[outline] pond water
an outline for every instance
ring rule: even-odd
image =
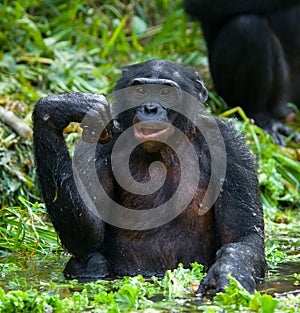
[[[33,258],[29,258],[24,256],[12,255],[0,258],[0,264],[14,264],[17,266],[15,270],[14,269],[6,271],[5,267],[2,271],[2,274],[0,278],[0,287],[4,289],[5,291],[18,289],[18,283],[20,285],[19,289],[26,289],[24,285],[26,280],[28,284],[28,288],[34,288],[42,291],[43,287],[43,282],[54,281],[52,282],[61,283],[65,282],[63,274],[64,265],[70,257],[66,254],[61,254],[54,254],[43,257],[34,256]]]
[[[300,263],[288,263],[286,264],[282,264],[278,265],[275,269],[269,270],[268,276],[262,282],[257,285],[257,290],[261,292],[269,294],[273,296],[277,296],[284,295],[290,292],[296,294],[300,293],[300,282],[295,284],[297,280],[294,274],[300,274]]]
[[[66,282],[63,276],[63,270],[65,265],[69,258],[69,255],[65,253],[54,253],[43,257],[35,255],[31,259],[25,256],[15,255],[4,255],[0,256],[0,274],[0,287],[6,291],[15,290],[27,290],[33,288],[41,292],[45,292],[49,294],[60,294],[62,298],[71,296],[74,290],[78,291],[82,290],[82,285],[78,284],[74,287],[70,287]],[[267,243],[278,245],[280,251],[284,251],[288,257],[286,262],[269,269],[267,277],[262,282],[257,285],[257,290],[261,292],[274,296],[277,298],[283,297],[285,298],[291,295],[295,295],[300,301],[300,265],[299,252],[300,240],[299,236],[300,226],[294,219],[294,223],[287,225],[266,223]],[[203,304],[210,306],[211,302],[208,300],[202,302],[192,294],[184,299],[179,299],[175,301],[165,301],[162,306],[173,312],[185,311],[190,312],[194,310],[199,311],[197,308]],[[163,297],[158,296],[152,299],[158,307]],[[108,282],[109,286],[114,282]],[[213,299],[208,295],[207,299]],[[53,285],[49,282],[57,283]]]
[[[11,263],[18,265],[16,269],[7,272],[4,270],[0,279],[0,287],[7,291],[17,289],[26,289],[26,281],[27,283],[27,288],[35,288],[38,290],[43,291],[44,285],[51,280],[52,282],[61,283],[65,282],[63,275],[64,264],[68,261],[69,257],[66,253],[48,255],[42,258],[38,257],[34,257],[31,259],[23,256],[13,255],[0,258],[0,264]],[[296,294],[300,293],[300,284],[295,284],[297,280],[295,274],[300,274],[300,263],[279,264],[276,268],[270,270],[266,278],[260,283],[257,286],[258,291],[272,295],[279,296],[289,292],[292,292]]]

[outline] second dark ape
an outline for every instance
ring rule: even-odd
[[[283,0],[253,0],[249,1],[237,0],[226,1],[222,0],[185,0],[186,11],[195,18],[200,20],[204,35],[207,43],[211,73],[216,90],[230,106],[241,106],[249,117],[254,118],[255,122],[272,135],[277,143],[284,145],[284,137],[294,132],[282,123],[294,119],[296,113],[287,106],[288,101],[300,106],[300,63],[299,59],[300,51],[300,0],[287,1]],[[300,142],[300,134],[296,134],[295,138]]]

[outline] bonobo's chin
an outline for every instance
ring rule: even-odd
[[[154,153],[160,151],[161,149],[164,145],[163,143],[157,141],[153,141],[149,140],[151,141],[144,141],[141,145],[144,151],[148,153]]]
[[[160,150],[164,146],[164,142],[174,133],[174,128],[172,124],[163,122],[154,122],[149,121],[145,122],[141,122],[134,124],[134,135],[137,141],[141,142],[141,144],[144,150],[149,153],[154,153]]]

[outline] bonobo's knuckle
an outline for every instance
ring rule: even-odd
[[[96,100],[102,104],[103,105],[108,105],[108,102],[105,96],[104,95],[96,94],[92,94],[92,95],[95,99]]]
[[[110,104],[103,95],[90,95],[93,96],[88,99],[86,99],[88,104],[89,104],[89,111],[87,112],[88,116],[93,117],[100,119],[105,120],[111,119],[111,111]]]
[[[98,94],[84,94],[84,101],[85,101],[92,107],[96,109],[98,108],[102,108],[109,107],[109,104],[105,96]]]
[[[105,97],[100,95],[90,95],[93,96],[88,99],[86,99],[88,104],[89,104],[89,109],[85,118],[82,123],[87,126],[95,127],[99,126],[103,124],[105,125],[112,120],[112,116],[110,106],[111,105],[107,102]]]
[[[254,278],[251,276],[248,281],[246,281],[245,289],[249,291],[249,292],[253,294],[255,292],[255,288],[256,284]]]

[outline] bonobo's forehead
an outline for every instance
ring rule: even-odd
[[[177,83],[181,89],[187,92],[192,93],[191,87],[196,79],[199,78],[197,71],[195,69],[188,67],[183,67],[176,63],[165,60],[152,60],[137,64],[124,68],[122,77],[117,83],[116,90],[125,88],[131,85],[133,79],[138,78],[164,79],[171,80]]]
[[[152,60],[142,63],[133,66],[129,69],[134,71],[133,74],[138,77],[155,78],[167,78],[182,79],[183,73],[179,73],[183,71],[183,67],[180,67],[178,64],[167,61],[162,61]]]

